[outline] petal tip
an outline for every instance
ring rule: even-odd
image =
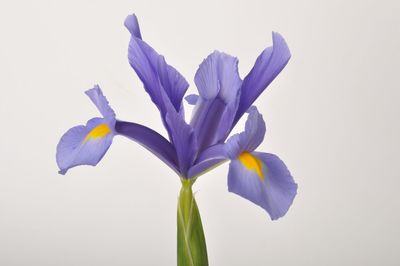
[[[66,174],[68,170],[66,169],[62,169],[58,171],[59,174],[64,175]]]
[[[102,93],[102,91],[99,85],[97,84],[95,84],[92,88],[85,91],[85,94],[89,96],[91,96],[89,95],[93,93],[91,92],[95,92],[103,94]]]
[[[139,25],[138,20],[135,14],[134,13],[132,14],[127,16],[124,22],[125,27],[127,28],[132,35],[140,39],[142,39]]]
[[[291,54],[289,48],[285,39],[280,33],[272,31],[272,36],[274,49],[278,48],[281,52],[283,58],[284,56],[288,62],[291,57]]]
[[[184,97],[184,98],[190,106],[191,105],[196,105],[196,104],[198,100],[199,96],[195,94],[190,94]]]

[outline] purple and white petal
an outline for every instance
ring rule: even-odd
[[[235,124],[253,103],[257,98],[275,78],[287,64],[291,56],[289,49],[283,37],[279,33],[273,32],[272,36],[273,40],[273,46],[267,48],[260,54],[251,70],[244,80],[242,86],[239,106],[235,118]]]
[[[83,125],[74,127],[67,131],[62,137],[57,146],[56,158],[61,174],[65,174],[70,168],[80,165],[96,165],[102,158],[110,146],[114,135],[113,129],[109,125],[107,120],[102,118],[94,118],[89,120],[86,126]]]
[[[252,202],[267,211],[273,221],[285,215],[292,203],[297,192],[297,185],[294,181],[289,171],[285,165],[276,155],[265,153],[254,152],[245,156],[248,158],[233,160],[230,164],[228,178],[228,190]],[[260,167],[261,175],[257,168]]]

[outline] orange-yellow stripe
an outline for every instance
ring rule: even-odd
[[[112,131],[107,124],[103,123],[104,124],[100,124],[91,130],[86,136],[84,140],[84,142],[88,141],[90,139],[95,139],[104,137],[110,133],[112,132]]]
[[[260,159],[248,152],[242,152],[238,157],[239,160],[248,170],[256,172],[262,182],[265,178],[262,169],[262,163]]]

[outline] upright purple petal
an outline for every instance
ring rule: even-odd
[[[142,39],[142,38],[139,25],[138,20],[135,14],[131,14],[133,15],[128,15],[126,19],[125,20],[124,24],[127,29],[128,29],[131,34],[132,35],[140,39]]]
[[[193,130],[191,126],[186,123],[182,117],[176,112],[173,110],[168,112],[166,118],[167,123],[172,130],[171,133],[172,140],[175,147],[180,169],[181,177],[188,178],[187,172],[189,168],[193,163],[197,154],[197,147],[196,138]]]
[[[204,60],[200,65],[195,77],[195,82],[199,91],[199,98],[196,102],[196,104],[191,122],[197,136],[200,149],[201,150],[207,147],[225,139],[230,130],[237,109],[239,97],[241,82],[238,72],[238,60],[227,54],[215,51]]]
[[[170,101],[177,112],[181,112],[182,103],[182,99],[189,85],[183,76],[173,67],[167,64],[163,56],[159,54],[145,42],[141,38],[139,26],[135,16],[131,15],[126,19],[125,24],[132,35],[129,45],[128,54],[129,63],[135,71],[143,83],[146,91],[160,111],[162,117],[165,123],[167,109],[165,101]],[[164,98],[164,93],[168,97]]]
[[[256,60],[255,64],[243,81],[241,92],[240,101],[235,120],[235,124],[256,99],[276,77],[287,64],[291,56],[289,49],[283,37],[278,33],[273,32],[272,36],[273,40],[273,46],[265,49]]]
[[[61,174],[65,174],[70,168],[80,165],[96,165],[102,158],[110,146],[114,135],[113,130],[106,119],[100,118],[94,118],[89,120],[86,126],[76,126],[67,131],[62,137],[57,146],[56,158]]]
[[[138,143],[147,149],[154,154],[176,172],[179,174],[180,172],[178,164],[176,152],[174,146],[167,140],[162,136],[155,131],[149,128],[139,124],[128,122],[121,121],[117,121],[115,127],[117,133],[126,137]]]
[[[239,89],[241,82],[238,72],[238,59],[222,52],[215,51],[207,57],[200,65],[195,75],[195,82],[201,97],[206,100],[211,100],[219,96],[224,102],[228,103],[236,100],[237,96],[237,92]]]
[[[297,192],[297,185],[294,181],[290,173],[284,163],[276,155],[265,153],[254,152],[248,155],[247,153],[245,158],[238,158],[230,163],[228,178],[228,190],[252,202],[267,211],[273,221],[285,215],[292,203]]]
[[[163,87],[171,102],[177,112],[179,112],[182,104],[182,100],[184,95],[188,89],[189,85],[185,78],[173,67],[167,64],[163,56],[159,56],[158,61],[158,73],[162,87]]]

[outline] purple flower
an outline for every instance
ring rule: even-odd
[[[276,155],[255,151],[264,139],[266,128],[262,116],[252,104],[287,64],[290,58],[290,53],[284,38],[278,33],[272,33],[273,46],[267,48],[260,54],[251,70],[243,80],[238,76],[238,59],[222,52],[214,51],[200,65],[194,78],[199,94],[184,97],[190,105],[195,105],[190,124],[185,121],[182,101],[189,85],[183,76],[174,68],[167,64],[166,60],[142,39],[136,15],[129,15],[124,23],[131,34],[128,53],[129,62],[143,83],[144,88],[159,111],[164,125],[168,133],[169,141],[153,130],[139,124],[116,120],[114,112],[98,86],[85,92],[99,110],[103,118],[90,119],[85,126],[75,126],[63,135],[57,147],[57,162],[61,174],[65,174],[70,168],[79,165],[97,165],[110,146],[114,136],[121,135],[130,138],[146,148],[163,161],[183,179],[194,179],[223,162],[230,160],[228,179],[228,189],[265,209],[273,220],[283,216],[291,205],[297,190],[297,186],[285,165]],[[242,133],[227,137],[244,113],[248,113],[245,129]]]

